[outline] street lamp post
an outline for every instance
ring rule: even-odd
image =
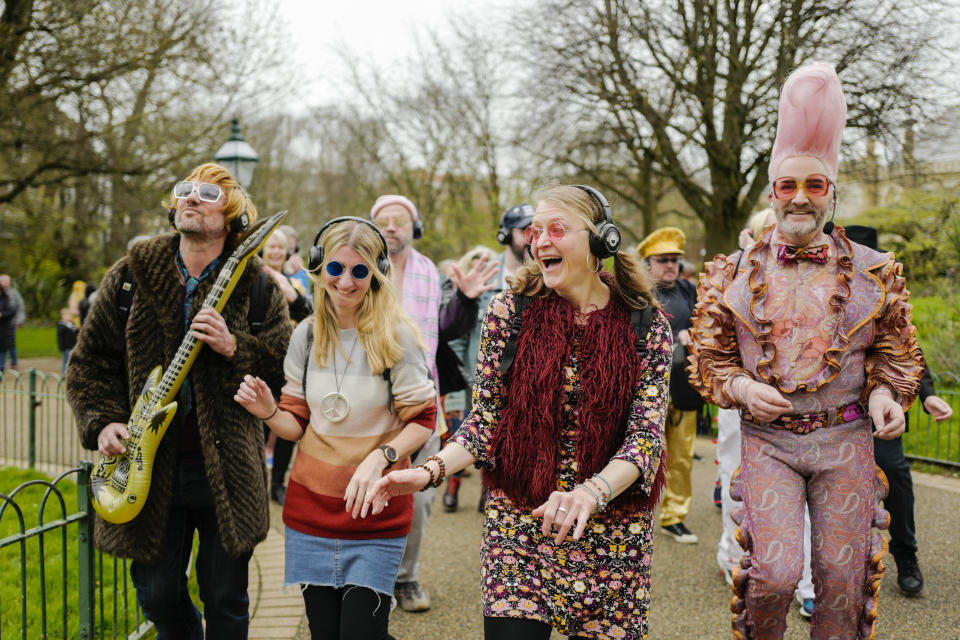
[[[215,154],[214,160],[228,169],[244,189],[248,189],[252,182],[254,171],[259,161],[259,157],[255,150],[245,140],[240,132],[239,120],[233,117],[230,137]]]

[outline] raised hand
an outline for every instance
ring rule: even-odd
[[[454,285],[467,297],[473,299],[478,297],[484,292],[494,288],[496,283],[492,281],[493,276],[499,271],[499,266],[495,261],[487,266],[488,256],[481,256],[466,275],[455,263],[450,266],[450,278]]]

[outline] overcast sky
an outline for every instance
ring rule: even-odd
[[[322,91],[324,70],[339,65],[336,50],[344,44],[363,58],[373,58],[380,66],[413,51],[413,31],[419,27],[437,27],[443,24],[445,15],[456,9],[458,3],[453,0],[361,0],[347,1],[279,0],[279,9],[293,38],[292,49],[297,65],[309,71],[311,94],[316,100],[306,100],[315,104]]]

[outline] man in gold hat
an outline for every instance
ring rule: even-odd
[[[671,405],[666,419],[667,479],[660,517],[663,530],[679,543],[692,544],[698,542],[697,536],[690,531],[683,522],[689,511],[692,498],[692,483],[691,478],[696,430],[696,415],[703,403],[698,393],[691,388],[686,376],[688,332],[697,298],[695,285],[680,277],[680,257],[684,254],[685,234],[676,227],[663,227],[649,234],[638,246],[638,252],[648,263],[657,284],[656,296],[669,316],[674,339],[674,362],[670,387]]]

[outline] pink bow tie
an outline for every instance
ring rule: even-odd
[[[795,247],[797,246],[778,244],[777,258],[778,262],[784,264],[791,264],[803,259],[812,261],[818,264],[825,264],[827,261],[827,253],[828,245],[826,244],[803,248]]]

